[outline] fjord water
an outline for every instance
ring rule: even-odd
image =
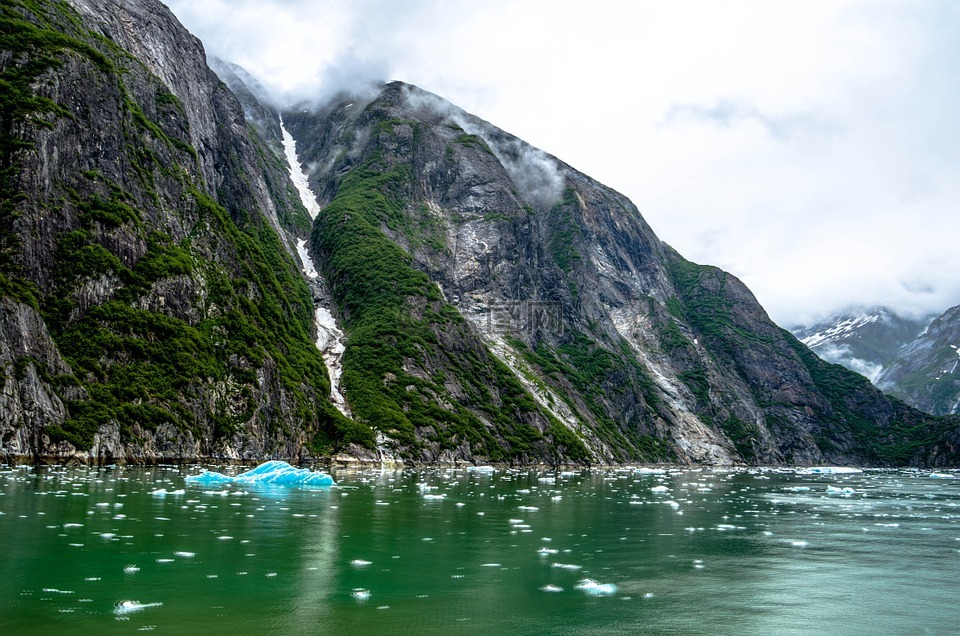
[[[953,474],[872,470],[849,474],[809,474],[788,470],[598,470],[555,473],[546,471],[372,470],[334,473],[339,485],[330,488],[197,486],[184,481],[200,468],[1,468],[0,475],[0,625],[4,634],[134,633],[271,634],[950,634],[960,631],[956,592],[960,587],[960,484]]]

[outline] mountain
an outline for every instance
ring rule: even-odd
[[[877,386],[921,410],[938,415],[953,414],[960,412],[960,372],[958,365],[960,358],[960,306],[954,306],[937,318],[915,339],[899,350],[896,358],[885,368],[876,381]]]
[[[206,64],[203,48],[159,2],[111,1],[44,2],[22,0],[0,5],[0,81],[3,87],[0,121],[0,362],[5,371],[0,400],[0,438],[5,456],[108,462],[212,457],[297,457],[326,450],[350,438],[355,427],[328,402],[329,383],[321,356],[312,343],[313,302],[286,236],[309,233],[310,220],[289,181],[284,162],[249,131],[238,101]]]
[[[822,358],[830,362],[842,365],[865,376],[874,381],[897,356],[900,349],[919,335],[930,322],[932,316],[919,318],[903,316],[893,310],[882,307],[845,312],[810,326],[799,327],[792,330],[793,334]]]
[[[212,458],[386,458],[414,462],[605,463],[658,460],[685,463],[953,465],[960,461],[960,429],[955,417],[932,417],[884,396],[864,378],[820,359],[788,332],[776,327],[739,279],[717,268],[691,263],[658,239],[630,201],[552,156],[416,87],[393,82],[368,93],[278,112],[238,68],[215,63],[231,90],[208,68],[202,47],[156,0],[14,0],[1,5],[0,78],[0,241],[0,442],[5,457],[54,461],[167,461]]]

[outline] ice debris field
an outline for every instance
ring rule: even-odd
[[[388,614],[392,625],[418,626],[422,633],[494,633],[510,627],[498,617],[532,615],[559,634],[574,619],[582,626],[643,619],[669,631],[693,628],[697,612],[731,612],[786,622],[762,624],[767,633],[830,613],[872,612],[882,617],[884,605],[901,602],[901,589],[916,589],[900,627],[953,605],[949,595],[960,583],[960,482],[955,471],[873,470],[827,467],[796,469],[693,469],[642,467],[559,471],[481,467],[411,470],[362,469],[329,474],[269,461],[252,470],[157,467],[64,468],[0,467],[0,539],[8,548],[9,573],[0,581],[0,616],[49,617],[48,627],[67,614],[81,627],[102,629],[104,619],[138,629],[175,625],[181,616],[211,615],[223,625],[274,628],[288,620],[316,626],[333,615],[357,627],[353,634],[381,628]]]

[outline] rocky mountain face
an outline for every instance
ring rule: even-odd
[[[899,350],[919,335],[933,318],[903,316],[885,307],[874,308],[850,311],[810,326],[801,327],[791,330],[798,339],[825,360],[842,365],[865,376],[875,382],[879,376],[897,357]]]
[[[894,361],[885,368],[876,381],[878,387],[919,409],[937,415],[955,414],[960,413],[960,341],[960,306],[955,306],[935,319],[918,337],[899,350]]]
[[[0,81],[3,87],[0,115],[0,349],[0,441],[5,456],[88,461],[154,461],[208,457],[296,457],[333,448],[345,440],[352,425],[328,402],[329,386],[322,359],[311,341],[313,300],[294,260],[289,237],[309,233],[309,220],[288,179],[285,163],[251,133],[236,98],[206,65],[203,49],[158,1],[108,0],[67,2],[12,0],[0,5]]]
[[[216,65],[232,92],[207,68],[201,45],[155,0],[12,0],[1,5],[0,202],[0,441],[5,456],[90,461],[158,461],[212,457],[305,459],[338,453],[419,462],[602,463],[640,461],[779,464],[957,464],[960,439],[957,418],[934,418],[884,396],[864,378],[820,359],[770,319],[739,279],[716,268],[690,263],[658,239],[631,202],[555,158],[417,88],[393,82],[364,97],[345,97],[323,107],[276,112],[238,69]],[[312,191],[298,195],[296,179],[302,171]]]
[[[954,462],[955,448],[948,440],[957,422],[929,418],[883,396],[862,377],[820,360],[788,333],[775,326],[740,280],[715,268],[690,263],[657,238],[630,201],[549,155],[419,89],[393,82],[371,99],[346,98],[322,110],[283,113],[322,208],[313,228],[312,247],[349,338],[343,362],[343,388],[357,417],[386,434],[401,454],[424,459],[494,456],[498,447],[516,453],[524,436],[563,455],[596,461],[661,460],[688,462],[837,463]],[[490,403],[514,425],[494,421],[485,409]],[[533,401],[509,402],[517,383]],[[468,418],[469,425],[437,426],[456,414]]]

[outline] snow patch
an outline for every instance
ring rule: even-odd
[[[296,143],[294,139],[284,126],[282,118],[280,116],[280,125],[282,136],[282,142],[286,159],[290,169],[290,177],[311,219],[315,219],[321,208],[309,186],[308,178],[298,160],[296,149]]]

